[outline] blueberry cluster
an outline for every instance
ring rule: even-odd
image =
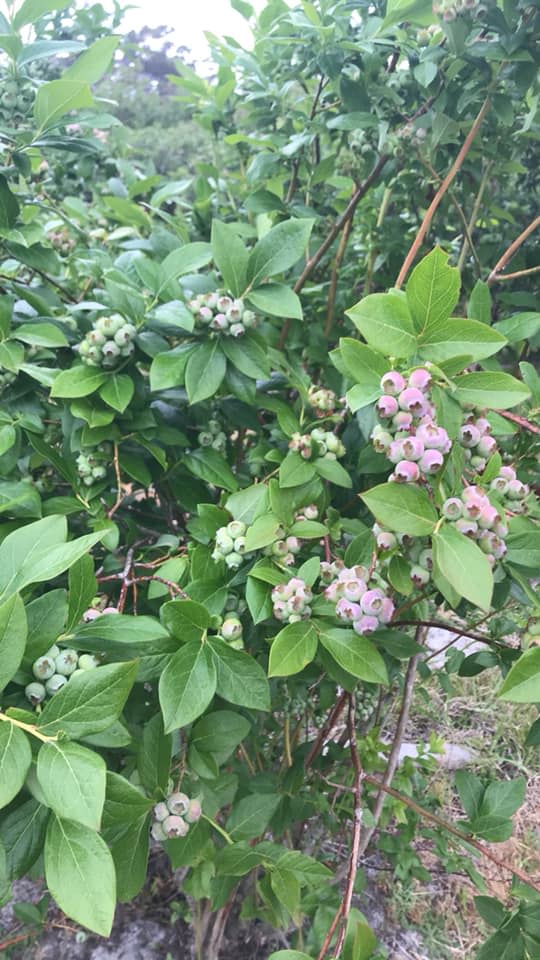
[[[373,529],[380,558],[381,566],[387,567],[394,553],[399,552],[410,564],[409,576],[414,587],[421,588],[429,583],[433,566],[433,558],[429,538],[412,537],[405,534],[396,534],[383,528],[378,524],[374,524]]]
[[[312,384],[308,390],[308,396],[309,402],[316,412],[316,416],[327,416],[334,413],[338,405],[338,400],[336,395],[332,390]]]
[[[91,486],[97,481],[104,479],[107,474],[107,465],[110,461],[110,448],[106,445],[103,445],[88,453],[81,451],[76,460],[77,472],[82,481],[85,486]]]
[[[458,438],[460,445],[464,448],[466,461],[471,468],[480,473],[484,470],[488,460],[497,450],[497,442],[491,435],[491,425],[484,415],[479,416],[472,413],[467,415],[466,419],[459,431]]]
[[[263,549],[263,554],[270,556],[285,566],[294,566],[296,559],[296,555],[300,552],[302,544],[300,540],[294,536],[287,536],[289,537],[277,540]]]
[[[83,614],[82,618],[83,622],[89,622],[99,617],[103,614],[118,614],[119,612],[117,608],[112,606],[102,606],[103,601],[100,597],[96,597],[92,602],[92,606],[87,609]]]
[[[29,114],[35,98],[35,91],[31,80],[20,75],[16,76],[3,74],[1,83],[2,93],[0,99],[0,122],[16,125]]]
[[[109,369],[115,367],[123,359],[131,356],[135,350],[134,339],[137,332],[134,325],[126,321],[118,313],[114,315],[100,318],[94,323],[92,328],[75,348],[85,364]]]
[[[201,447],[210,447],[219,452],[225,452],[227,441],[227,434],[223,431],[220,422],[214,419],[208,421],[207,429],[199,431],[198,438],[198,442]]]
[[[166,800],[155,805],[153,809],[154,822],[151,829],[152,837],[157,841],[183,837],[187,835],[190,825],[198,822],[202,814],[201,804],[198,799],[190,799],[186,794],[179,792],[173,792],[168,795]]]
[[[272,589],[273,613],[275,618],[286,623],[291,623],[310,618],[312,610],[309,605],[313,598],[312,590],[301,578],[293,577],[286,583],[277,585]]]
[[[59,251],[62,255],[68,255],[76,247],[76,242],[69,234],[68,230],[65,227],[58,230],[54,230],[49,233],[48,237],[53,247]]]
[[[245,534],[247,529],[246,524],[241,521],[234,520],[225,526],[218,529],[215,536],[215,547],[211,557],[215,561],[224,560],[228,568],[234,570],[240,567],[246,554],[245,544],[246,542]]]
[[[330,581],[324,592],[326,599],[336,603],[336,614],[339,619],[352,626],[357,634],[362,635],[373,632],[380,626],[390,622],[394,613],[394,604],[385,591],[382,579],[370,580],[370,572],[360,564],[349,569],[340,563],[335,564],[321,563],[323,583]]]
[[[253,311],[247,309],[241,299],[233,299],[224,292],[218,291],[197,296],[186,303],[194,317],[196,326],[208,328],[216,332],[237,338],[243,336],[247,330],[256,326],[258,322],[258,318]]]
[[[355,695],[356,699],[356,714],[360,721],[367,723],[371,718],[376,710],[378,695],[377,687],[372,685],[361,683],[357,688]]]
[[[508,534],[508,528],[504,521],[504,509],[495,507],[484,490],[477,486],[469,486],[464,488],[460,497],[452,497],[447,499],[442,506],[442,514],[449,521],[453,523],[459,532],[476,541],[492,566],[506,554],[506,547],[505,540]],[[515,475],[513,468],[504,468],[500,470],[509,471]],[[496,478],[498,480],[506,480],[505,476]]]
[[[487,8],[485,3],[481,3],[476,0],[434,0],[433,7],[433,13],[441,17],[446,22],[452,22],[456,20],[459,15],[467,12],[481,15],[485,13]]]
[[[417,368],[406,378],[397,371],[389,371],[381,378],[381,388],[384,392],[376,404],[379,420],[371,434],[375,450],[385,454],[394,466],[394,470],[389,479],[398,482],[416,482],[430,477],[439,472],[444,462],[444,456],[450,451],[452,444],[446,430],[436,424],[436,409],[430,398],[431,375],[426,368]]]
[[[315,428],[308,434],[293,433],[289,445],[289,449],[295,451],[299,452],[302,457],[307,460],[315,459],[319,457],[331,460],[335,460],[344,456],[346,452],[345,447],[340,439],[335,433],[318,428]]]
[[[0,366],[0,394],[6,388],[13,383],[16,379],[16,374]]]
[[[60,649],[57,645],[53,645],[47,652],[33,663],[32,671],[36,680],[25,687],[25,695],[32,706],[36,706],[45,700],[47,696],[52,696],[60,690],[74,675],[81,674],[98,666],[100,661],[95,655],[86,653],[80,654],[74,649]]]

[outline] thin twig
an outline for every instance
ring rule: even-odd
[[[461,251],[458,259],[457,266],[458,270],[462,271],[469,245],[474,256],[477,266],[481,266],[472,239],[472,235],[475,227],[479,212],[482,199],[489,177],[492,165],[492,161],[488,161],[486,168],[482,177],[472,210],[471,216],[467,225]]]
[[[505,267],[514,254],[527,238],[540,224],[540,216],[538,216],[526,227],[507,249],[500,258],[490,273],[487,280],[488,285],[499,279],[498,275]]]
[[[400,289],[430,227],[435,213],[442,199],[462,165],[470,149],[490,105],[490,101],[486,98],[455,160],[436,193],[425,215],[419,230],[406,256],[395,284],[396,289]]]
[[[392,745],[383,779],[383,784],[390,784],[398,765],[401,745],[408,721],[412,699],[417,668],[421,654],[416,654],[410,659],[405,678],[402,701]],[[378,825],[381,816],[384,803],[384,794],[381,789],[376,799],[372,819],[372,825],[364,831],[360,846],[360,854],[364,853]],[[417,643],[423,640],[426,628],[422,625],[418,625],[415,634],[415,639]]]
[[[327,304],[327,317],[324,332],[324,336],[329,338],[334,319],[334,310],[336,295],[339,270],[343,259],[351,231],[354,215],[346,223],[342,234],[332,268]]]
[[[389,155],[381,155],[369,175],[357,189],[343,213],[334,224],[323,242],[315,253],[307,262],[302,274],[295,283],[294,290],[297,294],[302,288],[311,274],[344,226],[353,215],[358,204],[368,191],[379,175],[389,158]],[[283,326],[278,346],[282,350],[288,336],[291,323],[289,318]]]
[[[115,503],[108,512],[107,515],[110,520],[123,502],[122,484],[121,473],[119,461],[119,447],[117,443],[114,443],[113,463],[115,471],[117,490]]]
[[[331,733],[344,708],[347,701],[347,693],[344,691],[335,704],[326,722],[322,728],[309,753],[305,761],[305,769],[308,769],[320,752]]]
[[[499,275],[493,278],[493,282],[502,282],[515,279],[526,276],[531,275],[540,271],[540,265],[530,268],[514,272],[509,274]]]
[[[452,189],[448,189],[448,195],[450,200],[454,206],[462,222],[465,237],[463,249],[465,249],[466,244],[470,245],[477,268],[478,272],[481,273],[482,267],[481,263],[472,240],[472,236],[469,227],[463,208],[457,199]],[[422,161],[436,181],[441,185],[442,179],[429,161],[421,157]],[[462,270],[458,262],[458,269]]]
[[[506,419],[516,424],[532,433],[540,435],[540,428],[526,419],[518,415],[509,412],[505,410],[495,410],[496,413]]]
[[[387,626],[392,628],[402,626],[430,627],[443,629],[458,635],[456,639],[464,636],[468,638],[486,643],[490,642],[490,638],[477,634],[472,633],[465,628],[465,629],[444,622],[433,620],[395,620],[390,623]]]

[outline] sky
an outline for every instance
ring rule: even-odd
[[[231,7],[228,0],[132,0],[133,8],[126,13],[123,24],[125,30],[136,29],[146,25],[151,27],[165,24],[174,28],[173,42],[192,48],[195,60],[204,60],[208,53],[208,48],[204,35],[205,29],[219,36],[226,34],[232,36],[248,49],[251,45],[251,32],[245,19]],[[259,11],[264,5],[264,0],[251,0],[252,5]]]

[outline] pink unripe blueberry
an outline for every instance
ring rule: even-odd
[[[424,445],[421,439],[416,436],[412,436],[402,440],[402,449],[403,455],[407,460],[416,461],[420,459],[424,453]]]
[[[188,809],[185,815],[185,820],[189,823],[196,823],[200,818],[202,814],[202,809],[200,801],[196,799],[191,799]]]
[[[525,498],[529,494],[529,489],[530,488],[517,479],[509,480],[507,492],[508,497],[513,500],[520,500]]]
[[[354,631],[359,635],[371,633],[378,629],[379,625],[378,619],[372,616],[366,615],[355,621],[354,620],[353,627]]]
[[[508,536],[509,530],[508,526],[500,522],[495,524],[494,531],[499,538],[504,539]]]
[[[379,622],[383,624],[386,624],[390,622],[394,614],[395,607],[393,602],[390,598],[386,597],[383,600],[378,616]]]
[[[385,453],[389,450],[393,440],[392,436],[388,431],[380,430],[377,433],[373,432],[372,436],[373,444],[375,451],[379,453]]]
[[[286,545],[289,551],[293,553],[297,553],[301,550],[301,545],[300,541],[297,537],[293,536],[289,536],[286,540]]]
[[[273,613],[274,617],[278,620],[285,620],[288,616],[287,602],[280,600],[274,600],[273,609]]]
[[[410,572],[410,578],[414,585],[418,587],[426,586],[430,579],[430,575],[428,570],[419,565],[412,565]]]
[[[231,307],[233,302],[230,297],[225,295],[221,295],[218,299],[216,304],[219,311],[225,312]]]
[[[403,440],[393,440],[387,452],[387,456],[391,463],[396,464],[400,462],[403,458],[402,446]]]
[[[101,615],[101,611],[93,608],[88,608],[83,614],[82,618],[84,622],[88,622],[92,621]]]
[[[389,371],[382,376],[380,383],[381,389],[387,394],[394,396],[396,396],[406,387],[406,382],[403,376],[397,371]]]
[[[363,613],[370,615],[377,616],[382,608],[384,597],[382,590],[377,588],[366,591],[363,595],[360,601],[360,603]]]
[[[405,460],[401,460],[396,466],[393,474],[396,480],[400,482],[415,482],[419,479],[420,473],[419,465],[415,462]]]
[[[376,408],[379,415],[384,418],[389,418],[394,416],[398,410],[398,401],[394,396],[388,395],[381,396],[376,405]]]
[[[502,466],[498,474],[503,477],[507,480],[511,481],[516,479],[516,472],[514,468],[508,465],[504,465],[506,466]]]
[[[225,330],[229,327],[229,322],[225,314],[221,313],[216,313],[210,323],[211,328],[215,330]]]
[[[310,504],[304,508],[304,514],[306,519],[311,520],[316,520],[319,515],[318,507],[314,504]]]
[[[393,417],[392,422],[393,426],[398,430],[402,430],[406,431],[411,427],[413,422],[413,418],[412,414],[404,411],[400,411]]]
[[[442,513],[445,518],[451,520],[457,520],[462,516],[463,504],[461,500],[454,497],[446,500],[443,504],[442,509]]]
[[[361,607],[356,603],[349,601],[343,597],[336,603],[336,614],[338,618],[347,622],[351,622],[361,617],[362,613]]]
[[[208,323],[212,320],[213,316],[213,312],[208,306],[202,306],[198,312],[198,318],[204,323]]]
[[[480,432],[482,436],[486,434],[491,433],[492,428],[490,422],[485,418],[481,417],[476,419],[475,425]]]
[[[497,442],[493,437],[487,436],[482,436],[477,446],[477,454],[482,457],[490,457],[497,449]]]
[[[116,607],[112,606],[108,606],[103,609],[102,613],[105,614],[117,614],[120,612],[119,611]]]
[[[190,800],[186,794],[179,792],[175,792],[168,797],[166,803],[171,814],[176,815],[183,815],[188,809]]]
[[[499,514],[496,508],[490,504],[483,507],[478,520],[479,527],[483,529],[489,529],[493,528],[496,522],[501,519]]]
[[[396,546],[397,542],[396,538],[392,532],[383,531],[378,534],[376,539],[377,547],[382,550],[391,550]]]
[[[412,387],[408,387],[400,393],[398,400],[400,408],[417,416],[421,416],[425,412],[426,402],[424,395],[419,389]]]
[[[427,474],[434,474],[441,468],[444,462],[444,458],[441,451],[432,449],[433,450],[427,450],[419,461],[419,466],[422,473]]]
[[[413,387],[423,391],[427,390],[431,383],[431,374],[424,368],[418,368],[409,375],[408,381],[409,387]]]
[[[179,816],[170,815],[160,826],[162,827],[163,831],[168,839],[183,837],[189,832],[189,825]]]
[[[358,601],[366,591],[367,587],[366,582],[360,579],[356,579],[354,580],[346,581],[344,587],[344,596],[347,600],[354,601]]]
[[[480,432],[472,423],[468,423],[460,428],[459,435],[460,443],[467,448],[475,447],[479,442],[481,438]]]
[[[502,476],[498,476],[491,481],[490,486],[491,489],[503,494],[507,493],[509,481]]]

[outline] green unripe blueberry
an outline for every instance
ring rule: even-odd
[[[102,349],[102,353],[104,360],[111,361],[116,360],[120,355],[120,348],[113,340],[108,340],[105,344]]]
[[[213,442],[213,438],[211,433],[207,432],[201,432],[198,436],[198,442],[200,446],[205,447],[210,446]]]
[[[45,685],[47,693],[50,695],[56,694],[67,682],[67,677],[63,675],[55,673],[47,680]]]
[[[216,536],[216,544],[221,554],[226,555],[232,553],[234,548],[234,542],[232,538],[226,534],[221,534],[219,530]]]
[[[133,338],[136,334],[136,328],[130,324],[125,324],[115,333],[114,338],[115,343],[120,347],[125,347]]]
[[[227,555],[224,559],[226,564],[229,569],[237,569],[241,566],[242,562],[242,557],[239,553],[233,552]]]
[[[154,840],[161,842],[167,839],[167,836],[164,831],[161,822],[153,822],[151,829],[151,834]]]
[[[32,672],[37,679],[46,681],[54,675],[55,671],[55,661],[47,656],[42,656],[35,661],[32,668]]]
[[[221,627],[221,634],[225,640],[232,640],[237,639],[242,636],[243,630],[242,623],[238,618],[232,617],[227,617],[224,621]]]
[[[107,471],[106,467],[98,465],[92,469],[92,477],[95,479],[103,479],[107,476]]]
[[[167,797],[166,804],[170,813],[177,816],[182,816],[188,810],[190,799],[185,793],[179,792],[174,792]]]
[[[72,649],[67,649],[59,653],[55,660],[56,673],[68,677],[77,669],[78,663],[78,652]]]
[[[528,632],[533,636],[540,636],[540,621],[537,620],[529,622],[528,627]]]
[[[244,536],[246,532],[246,525],[241,521],[231,521],[227,526],[227,531],[229,535],[234,539]]]
[[[87,671],[95,668],[99,666],[100,661],[98,657],[92,654],[82,654],[78,659],[78,668],[83,671]]]
[[[87,486],[92,486],[94,482],[94,478],[92,474],[82,477],[83,484]]]
[[[171,814],[168,808],[166,803],[160,802],[153,807],[153,814],[156,821],[163,822]]]
[[[32,705],[36,705],[42,702],[46,696],[46,689],[43,684],[36,682],[32,682],[25,687],[25,695],[26,697]]]
[[[60,648],[54,643],[45,654],[46,657],[51,658],[55,660],[60,653]]]
[[[214,419],[208,420],[208,431],[215,436],[221,432],[221,426],[219,422]]]
[[[234,551],[239,554],[244,554],[246,550],[246,537],[237,537],[234,542]]]

